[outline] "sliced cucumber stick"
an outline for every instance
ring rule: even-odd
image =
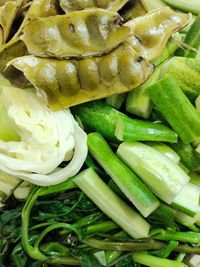
[[[155,149],[147,145],[137,142],[124,142],[118,147],[117,153],[122,160],[143,180],[156,195],[166,203],[171,204],[177,195],[189,181],[189,177],[177,164],[161,153]]]
[[[73,180],[78,186],[103,212],[120,226],[131,236],[135,238],[147,237],[148,235],[150,225],[143,219],[141,215],[140,215],[131,208],[112,191],[101,179],[94,171],[92,168],[90,168],[78,174]]]
[[[175,198],[173,201],[172,206],[173,207],[179,210],[188,215],[193,217],[197,214],[199,206],[200,189],[198,186],[191,183],[188,183],[187,185],[183,187],[183,188]]]

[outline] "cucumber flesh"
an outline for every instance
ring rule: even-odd
[[[114,193],[106,184],[94,171],[91,167],[78,174],[73,180],[78,186],[97,206],[109,217],[126,231],[130,236],[134,238],[138,238],[147,237],[148,235],[150,225],[142,216],[129,206]]]
[[[173,201],[172,206],[172,207],[176,208],[181,211],[190,216],[193,217],[197,214],[199,205],[199,201],[200,191],[198,186],[191,183],[188,183],[180,192],[175,198]]]
[[[161,153],[153,148],[147,145],[137,142],[123,142],[119,147],[117,151],[117,155],[143,180],[148,186],[151,190],[154,193],[161,199],[168,204],[171,204],[175,198],[183,188],[187,184],[189,180],[189,176],[174,162],[166,156]]]
[[[180,158],[178,154],[170,147],[165,144],[166,143],[156,142],[146,142],[146,144],[152,147],[166,156],[177,164],[179,164],[180,160]]]

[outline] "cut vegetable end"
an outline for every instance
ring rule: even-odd
[[[115,137],[116,136],[118,140],[123,141],[124,141],[124,136],[123,138],[124,134],[123,136],[124,130],[124,126],[123,119],[119,116],[116,123],[115,133]]]
[[[106,99],[106,103],[117,109],[120,109],[122,106],[126,98],[126,94],[117,94],[119,95],[114,95],[107,98]]]
[[[193,217],[197,214],[199,206],[200,189],[196,185],[189,183],[187,185],[183,187],[183,188],[175,198],[173,201],[172,206],[186,214]]]
[[[172,142],[177,142],[177,134],[173,131],[165,126],[164,125],[146,121],[138,120],[123,116],[118,116],[116,124],[115,135],[119,140],[124,141],[155,141]]]
[[[109,217],[124,229],[128,234],[134,238],[138,238],[147,237],[148,235],[150,225],[137,213],[132,209],[113,192],[99,177],[94,171],[93,169],[88,169],[78,174],[74,179],[74,181],[80,188],[99,208]]]
[[[126,111],[132,114],[143,117],[144,118],[148,118],[150,115],[153,108],[153,104],[151,100],[146,91],[147,88],[159,79],[160,71],[160,67],[161,66],[157,67],[150,77],[140,86],[128,93],[128,96],[126,102]]]

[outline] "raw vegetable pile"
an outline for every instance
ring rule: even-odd
[[[79,266],[85,267],[114,266],[140,267],[144,266],[157,267],[198,267],[200,262],[200,208],[199,204],[200,192],[200,3],[181,0],[174,1],[166,0],[141,1],[131,0],[80,1],[58,0],[19,0],[15,1],[1,1],[0,14],[0,231],[0,267]]]

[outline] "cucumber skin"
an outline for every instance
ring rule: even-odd
[[[89,151],[95,159],[110,176],[125,195],[134,205],[140,212],[145,218],[158,207],[160,203],[150,190],[135,174],[131,169],[126,166],[112,150],[103,137],[98,133],[90,133],[88,136],[88,145]]]
[[[181,160],[182,163],[191,171],[199,171],[200,169],[200,157],[199,155],[193,148],[190,144],[187,145],[181,142],[179,142],[175,144],[171,144],[172,149],[180,156]]]
[[[160,135],[160,141],[177,142],[177,134],[172,130],[166,126],[162,124],[155,125],[155,123],[146,121],[133,119],[131,118],[102,101],[94,101],[92,102],[86,103],[75,107],[71,109],[73,115],[79,119],[83,125],[83,126],[87,132],[97,132],[106,138],[117,143],[119,143],[120,140],[115,136],[115,132],[118,119],[127,120],[131,121],[131,124],[134,126],[138,136],[134,135],[134,140],[141,140],[141,136],[143,133],[143,140],[149,140],[149,131],[157,132],[157,139]],[[161,138],[166,137],[163,139]]]
[[[151,98],[155,105],[174,130],[179,136],[182,141],[186,144],[193,142],[199,139],[200,133],[200,114],[194,107],[188,99],[172,77],[168,75],[164,78],[158,82],[148,88],[148,92]]]
[[[71,110],[74,116],[80,118],[81,121],[86,131],[90,132],[92,131],[96,131],[110,140],[115,142],[119,142],[119,140],[114,136],[116,125],[116,117],[120,116],[125,115],[110,106],[102,101],[97,100],[80,105],[76,106],[73,108]],[[104,123],[101,123],[103,119]]]
[[[166,75],[169,75],[174,78],[174,79],[189,99],[193,102],[200,94],[200,60],[195,59],[193,58],[175,57],[170,61],[169,66]]]
[[[197,49],[198,50],[200,50],[200,15],[197,17],[196,17],[195,21],[194,21],[186,35],[184,42],[190,46]],[[189,49],[183,50],[184,49],[180,49],[177,51],[177,55],[180,56],[193,58],[197,57],[197,53],[196,52]]]

